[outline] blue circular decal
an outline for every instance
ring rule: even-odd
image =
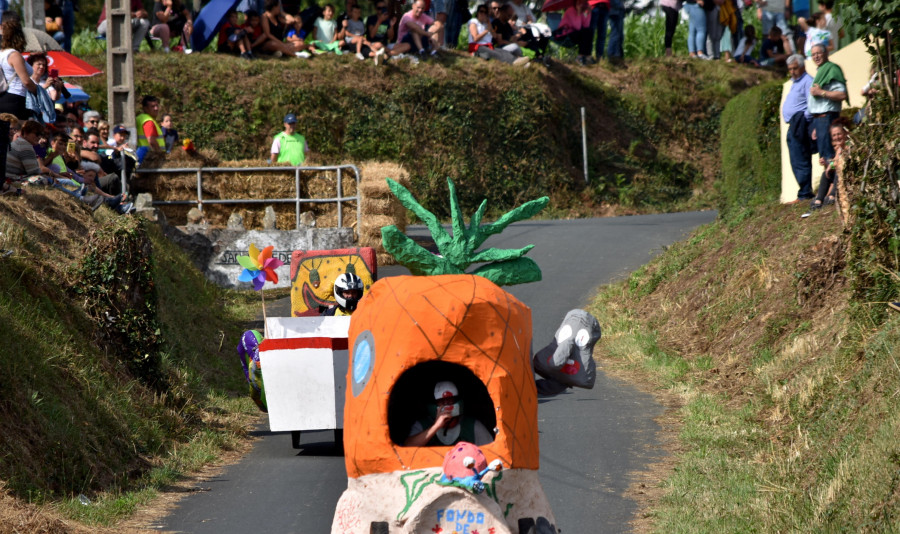
[[[370,331],[367,330],[359,335],[356,340],[354,345],[352,357],[352,392],[354,396],[358,396],[364,389],[372,374],[375,356],[374,351],[374,339]]]

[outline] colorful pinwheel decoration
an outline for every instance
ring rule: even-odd
[[[255,245],[251,243],[248,251],[250,256],[237,256],[237,260],[244,269],[237,279],[240,281],[253,283],[254,290],[261,291],[266,281],[270,281],[277,284],[278,282],[278,276],[275,270],[285,264],[281,260],[272,257],[273,246],[266,247],[260,252]]]

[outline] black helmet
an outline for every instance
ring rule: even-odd
[[[352,312],[356,309],[357,305],[363,294],[363,282],[357,275],[350,273],[343,273],[338,276],[334,283],[334,296],[339,307],[345,311]],[[342,292],[352,292],[353,296],[345,297]]]

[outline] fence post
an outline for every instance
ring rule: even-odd
[[[300,171],[299,167],[295,167],[295,229],[299,230],[301,225],[300,220],[301,211],[300,208]]]
[[[197,189],[198,207],[201,212],[203,210],[202,201],[202,167],[197,169]]]
[[[337,172],[337,227],[340,228],[342,227],[342,171],[341,167],[337,167]]]

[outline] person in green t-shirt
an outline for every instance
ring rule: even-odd
[[[284,130],[274,136],[271,152],[270,162],[276,163],[289,162],[295,166],[299,166],[303,164],[309,151],[308,146],[304,137],[295,131],[295,127],[297,120],[295,114],[289,113],[284,118]]]

